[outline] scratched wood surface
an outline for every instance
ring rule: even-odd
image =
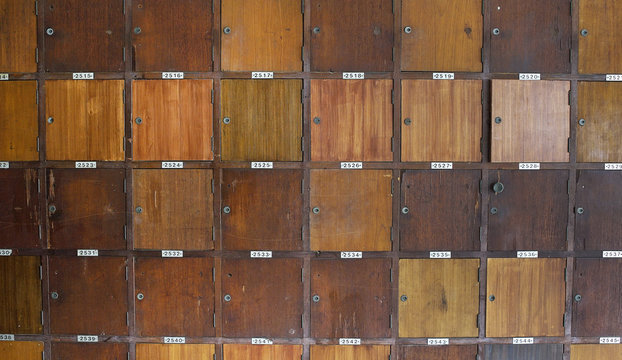
[[[211,344],[136,344],[136,360],[212,360],[215,352],[215,345]]]
[[[35,13],[35,7],[32,2],[19,0],[0,0],[0,11],[3,20],[0,23],[0,56],[0,72],[16,73],[37,72],[37,67],[35,53],[37,46],[37,17]]]
[[[40,272],[41,259],[37,256],[2,256],[0,260],[0,305],[0,333],[7,334],[41,334],[43,330],[41,320],[42,302]]]
[[[38,188],[39,178],[37,170],[33,169],[3,169],[0,173],[0,215],[0,248],[7,249],[17,248],[21,249],[28,248],[36,248],[40,247],[39,235],[39,225],[41,224],[40,205],[38,195]]]
[[[237,344],[223,344],[223,360],[253,359],[272,360],[297,360],[301,358],[303,350],[302,345],[259,345]]]
[[[572,344],[570,352],[570,360],[599,360],[603,359],[614,360],[622,360],[622,345],[616,344],[618,345],[608,344],[604,345],[596,344]]]
[[[38,131],[37,86],[37,81],[4,81],[0,83],[0,117],[0,152],[0,160],[5,161],[35,161],[39,160],[39,156],[37,144]]]
[[[54,360],[80,359],[103,360],[126,360],[128,355],[129,348],[128,344],[122,343],[94,343],[90,344],[68,343],[64,343],[52,342],[51,347],[51,359]]]
[[[622,16],[622,2],[615,0],[593,0],[591,1],[579,1],[578,8],[578,16],[579,20],[578,29],[578,71],[585,74],[596,73],[622,73],[622,64],[619,60],[622,55],[622,44],[619,35],[622,30],[622,25],[619,20]],[[587,29],[587,35],[583,36],[580,32]]]
[[[44,342],[38,342],[14,341],[8,342],[2,341],[0,344],[0,354],[2,354],[4,359],[11,360],[41,360],[44,349]]]
[[[524,345],[498,344],[494,345],[485,345],[485,359],[488,360],[560,360],[563,358],[564,350],[564,344],[535,344],[526,346]]]
[[[344,360],[357,360],[361,359],[370,360],[383,360],[387,359],[390,353],[390,345],[372,345],[350,346],[326,345],[310,345],[310,360],[331,360],[335,359]]]
[[[403,345],[399,347],[400,359],[409,360],[471,360],[476,359],[478,351],[477,345],[461,345],[439,346],[424,346],[418,345],[412,346]]]

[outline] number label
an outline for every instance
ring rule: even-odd
[[[455,76],[454,77],[454,73],[433,73],[433,79],[436,80],[454,80]]]
[[[96,162],[75,162],[75,168],[90,169],[94,169],[97,167]]]
[[[607,74],[606,77],[606,81],[622,81],[622,74]]]
[[[519,170],[540,170],[540,163],[519,163]]]
[[[162,341],[166,344],[185,344],[186,340],[185,337],[164,337]]]
[[[182,72],[163,72],[162,75],[162,79],[184,79],[184,73]]]
[[[449,251],[444,251],[440,252],[430,252],[430,258],[433,259],[447,259],[451,258],[451,252]]]
[[[163,169],[180,169],[184,167],[184,163],[182,162],[162,162],[161,167]]]
[[[5,73],[1,73],[3,74],[0,74],[0,81],[10,80],[9,79],[9,74]]]
[[[362,169],[363,167],[363,163],[361,162],[341,162],[341,169]]]
[[[78,249],[77,252],[77,256],[98,257],[98,250],[92,249]]]
[[[73,80],[93,80],[94,78],[94,73],[90,72],[92,73],[73,73],[73,77],[72,75]]]
[[[13,334],[0,334],[0,341],[14,341],[15,339]]]
[[[622,170],[622,163],[607,163],[604,165],[604,169],[607,170]]]
[[[340,254],[342,259],[358,259],[362,258],[362,252],[341,252],[341,254]]]
[[[603,251],[603,258],[622,258],[622,251]]]
[[[272,345],[273,343],[274,342],[270,339],[264,338],[252,338],[251,341],[252,344],[259,345]]]
[[[528,81],[541,80],[541,74],[537,73],[523,73],[519,74],[519,80],[524,80]]]
[[[272,251],[251,251],[250,253],[250,257],[253,258],[272,258]]]
[[[344,72],[342,76],[342,79],[348,79],[346,80],[353,79],[364,79],[365,77],[363,72]]]
[[[98,342],[98,336],[86,335],[77,335],[77,342]]]
[[[339,341],[339,345],[361,345],[361,339],[359,338],[340,338]]]
[[[449,162],[435,162],[431,163],[431,169],[435,169],[448,170],[453,169],[453,163]]]
[[[0,162],[0,169],[8,169],[9,167],[9,162]]]
[[[273,167],[273,162],[252,162],[251,164],[251,168],[258,169],[272,169]]]
[[[251,78],[254,79],[273,79],[274,77],[274,73],[272,72],[252,72]]]
[[[620,337],[602,337],[599,339],[599,343],[602,344],[621,344]]]
[[[428,345],[437,346],[449,345],[449,339],[447,338],[431,338],[427,340],[427,343]]]
[[[538,251],[517,251],[517,258],[538,258]]]
[[[183,251],[181,250],[162,250],[161,252],[161,256],[164,257],[175,257],[179,258],[183,257]]]
[[[11,256],[13,251],[12,249],[0,249],[0,256]]]
[[[531,336],[531,338],[513,338],[513,344],[519,344],[517,345],[526,344],[534,344],[534,340]]]

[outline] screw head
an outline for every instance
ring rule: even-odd
[[[502,121],[501,117],[495,117],[495,120],[494,120],[496,124],[500,124]]]
[[[232,297],[231,299],[231,295],[227,294],[224,296],[224,300],[227,302],[231,301]]]
[[[576,211],[577,213],[578,214],[583,214],[584,212],[584,208],[580,207],[579,208],[578,207]]]
[[[143,212],[143,208],[139,206],[137,208],[136,206],[135,212],[139,214]]]
[[[588,34],[589,33],[587,29],[582,29],[581,32],[580,32],[583,37],[586,37]]]
[[[318,214],[320,212],[320,208],[318,207],[314,207],[312,210],[312,211],[314,214]]]
[[[231,32],[231,28],[227,26],[228,27],[224,27],[223,32],[226,34],[230,34]]]
[[[406,295],[401,295],[400,299],[402,302],[406,302],[408,298],[407,297]]]
[[[503,192],[504,188],[504,187],[503,183],[499,182],[498,182],[493,185],[493,192],[494,190],[495,194],[499,194],[499,193]]]
[[[320,33],[320,27],[314,27],[313,29],[313,33],[318,34]]]
[[[223,209],[223,211],[225,214],[229,214],[231,212],[231,208],[229,206],[225,206]]]
[[[404,31],[406,34],[410,34],[412,32],[412,28],[410,26],[406,26],[404,29]]]
[[[319,117],[314,117],[313,122],[316,124],[320,124],[320,120],[321,121]]]
[[[54,29],[52,28],[47,28],[46,30],[46,34],[50,36],[54,34]]]
[[[51,292],[51,298],[53,299],[57,299],[59,298],[59,294],[56,292]]]
[[[223,123],[225,124],[229,124],[231,120],[229,117],[225,117],[224,119],[223,117]]]
[[[495,28],[492,30],[492,34],[496,36],[500,34],[500,30],[499,28]]]
[[[137,296],[137,298],[139,301],[144,299],[144,295],[142,293],[138,293]]]
[[[142,31],[143,30],[139,27],[135,27],[134,30],[133,30],[135,34],[140,34]]]
[[[313,302],[315,302],[316,303],[320,301],[320,296],[316,294],[316,296],[315,294],[312,298]]]
[[[495,295],[490,295],[489,297],[489,301],[493,302],[493,300],[494,302],[496,298]]]
[[[47,121],[50,125],[51,124],[54,122],[54,118],[52,117],[48,117]]]
[[[578,294],[574,297],[575,302],[580,302],[582,299],[582,295]]]
[[[404,124],[407,125],[411,125],[412,121],[410,118],[406,118],[405,120],[404,118]]]
[[[401,211],[403,214],[408,214],[409,212],[409,208],[407,207],[403,207]]]
[[[490,212],[493,216],[494,215],[498,213],[498,209],[496,207],[492,207],[490,210]]]
[[[138,125],[142,124],[143,121],[141,117],[137,117],[135,120],[136,124],[138,124]]]
[[[50,205],[49,207],[49,211],[52,215],[53,214],[56,212],[57,208],[56,209],[55,205]]]
[[[578,123],[580,126],[584,126],[586,124],[586,120],[582,118],[580,119],[579,119]]]

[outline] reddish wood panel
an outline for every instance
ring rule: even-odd
[[[496,344],[494,345],[485,345],[485,359],[488,360],[560,360],[563,358],[564,350],[564,344],[536,344],[527,346],[521,345]]]
[[[44,347],[44,342],[34,342],[12,341],[8,342],[2,341],[0,344],[0,354],[2,354],[4,358],[11,360],[41,360],[43,355]]]
[[[299,170],[264,170],[224,169],[222,173],[223,178],[221,188],[222,207],[229,207],[230,212],[221,212],[221,227],[223,242],[223,248],[227,250],[302,250],[303,207],[303,172]]]
[[[344,360],[357,360],[361,359],[368,360],[384,360],[389,357],[391,350],[390,345],[368,345],[354,346],[320,345],[310,345],[310,360],[331,360],[335,359]]]
[[[215,345],[211,344],[140,344],[136,344],[136,360],[213,360],[215,355]]]
[[[578,8],[578,15],[579,21],[578,28],[579,32],[578,37],[578,69],[579,73],[622,73],[622,64],[619,60],[622,55],[622,44],[620,34],[622,31],[622,25],[619,20],[622,16],[622,2],[614,0],[593,0],[589,1],[579,1]]]
[[[81,359],[104,360],[126,360],[128,355],[129,349],[128,344],[122,343],[99,343],[89,344],[67,343],[59,343],[53,342],[51,345],[51,359],[54,360]]]
[[[0,83],[0,97],[2,101],[0,104],[0,136],[0,160],[7,161],[36,161],[39,159],[38,146],[38,132],[37,85],[37,81],[4,81]]]
[[[258,345],[236,344],[223,344],[223,360],[251,359],[274,360],[297,360],[301,358],[303,351],[302,345]]]
[[[42,307],[42,301],[40,271],[41,259],[37,256],[2,256],[0,260],[0,305],[0,333],[7,334],[41,334],[43,330],[41,315]]]
[[[399,358],[405,360],[471,360],[476,359],[478,351],[477,345],[461,345],[439,346],[421,346],[417,345],[411,346],[403,345],[399,347]]]
[[[37,72],[36,57],[35,59],[37,44],[37,19],[35,7],[32,2],[20,0],[0,0],[0,11],[3,15],[3,20],[0,24],[0,60],[0,72],[18,73],[31,72]]]
[[[0,248],[36,248],[40,247],[39,233],[40,217],[40,205],[38,196],[39,182],[39,178],[37,170],[33,169],[3,169],[0,173],[0,215]]]

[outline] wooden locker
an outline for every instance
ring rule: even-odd
[[[133,160],[213,160],[213,107],[212,102],[213,80],[209,79],[185,80],[139,80],[133,81],[132,103],[132,124]]]
[[[223,360],[255,359],[268,360],[298,360],[301,358],[303,350],[302,345],[258,345],[236,344],[223,344]]]
[[[102,360],[126,360],[128,356],[129,348],[128,344],[122,343],[95,343],[91,344],[65,343],[52,342],[51,347],[51,360],[58,360],[79,359]]]
[[[44,347],[44,342],[24,341],[12,341],[8,342],[2,341],[0,344],[0,353],[3,354],[3,357],[8,360],[41,360],[43,355]]]
[[[393,132],[392,127],[393,106],[392,101],[392,93],[393,81],[385,79],[354,80],[332,79],[312,79],[310,92],[311,106],[311,161],[393,161],[392,144]]]
[[[560,360],[563,358],[564,348],[564,344],[535,344],[526,346],[522,345],[495,344],[493,345],[485,345],[485,359],[488,360]]]
[[[15,248],[19,249],[40,247],[39,237],[40,213],[40,206],[38,194],[39,178],[38,173],[36,169],[1,169],[0,174],[0,217],[0,248]]]
[[[310,345],[310,360],[331,360],[335,359],[344,360],[384,360],[388,358],[390,354],[390,345],[370,345],[354,346],[322,345]]]
[[[616,344],[617,345],[608,344],[604,345],[594,344],[572,344],[570,347],[570,360],[600,360],[604,359],[613,360],[622,360],[622,345]]]
[[[622,30],[622,25],[619,20],[622,16],[622,3],[615,0],[593,0],[589,1],[579,1],[578,15],[579,21],[578,28],[579,32],[578,37],[578,71],[583,74],[596,73],[614,73],[618,74],[622,72],[622,64],[619,60],[622,55],[622,38],[620,34]]]
[[[2,101],[0,104],[0,129],[0,160],[5,161],[38,161],[39,157],[38,149],[38,134],[37,81],[6,81],[0,82],[0,98]]]
[[[0,28],[0,64],[0,72],[17,73],[37,72],[36,56],[37,40],[37,18],[34,3],[21,0],[0,0],[0,11],[3,15],[3,21]]]
[[[138,343],[136,346],[136,360],[213,360],[215,352],[215,345],[211,344],[148,344]]]
[[[40,271],[41,259],[37,256],[1,256],[0,262],[0,334],[42,334],[43,330],[41,315],[42,303]]]
[[[264,71],[297,72],[302,70],[303,17],[300,2],[296,1],[264,0],[223,0],[221,4],[221,63],[223,71]]]
[[[476,359],[478,351],[477,345],[461,345],[439,346],[426,346],[416,345],[412,346],[406,345],[401,345],[399,348],[399,358],[405,360],[471,360]]]

